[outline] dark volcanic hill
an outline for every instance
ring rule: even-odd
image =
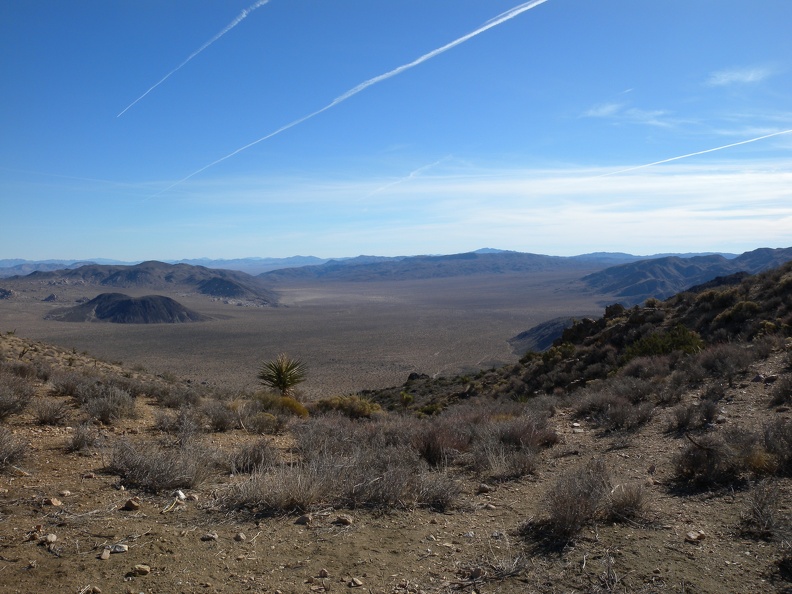
[[[183,288],[218,297],[254,300],[266,304],[273,305],[278,302],[276,294],[266,288],[260,279],[239,271],[213,269],[185,264],[171,264],[155,261],[149,261],[134,265],[86,265],[75,269],[44,272],[40,271],[29,274],[23,279],[46,281],[51,284],[94,285],[123,288],[167,289]]]
[[[656,259],[646,260],[615,266],[587,275],[582,279],[587,287],[598,292],[613,294],[625,305],[631,305],[643,302],[650,297],[663,299],[689,288],[709,281],[718,276],[726,276],[741,272],[755,274],[778,266],[792,260],[792,248],[761,248],[741,255],[732,259],[727,259],[719,255],[699,256],[688,258],[682,258],[674,256]]]
[[[182,323],[205,321],[211,319],[184,306],[171,298],[159,295],[152,295],[139,298],[134,298],[118,293],[104,293],[87,302],[73,307],[54,310],[46,319],[69,322],[102,322],[134,324]]]

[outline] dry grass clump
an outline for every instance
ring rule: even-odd
[[[254,442],[250,443],[243,446],[231,456],[231,464],[233,473],[246,473],[259,472],[265,469],[273,467],[279,462],[280,458],[278,451],[265,439],[260,439]]]
[[[317,412],[324,413],[337,412],[353,419],[370,418],[376,415],[383,414],[383,410],[379,404],[362,397],[354,395],[347,396],[337,396],[325,399],[321,399],[311,403],[311,409]]]
[[[91,448],[97,446],[100,442],[100,435],[98,430],[92,423],[82,423],[77,426],[66,444],[65,449],[68,452],[73,452],[82,453]]]
[[[265,514],[303,513],[322,502],[327,502],[330,494],[332,473],[322,467],[319,461],[290,465],[279,465],[265,471],[256,472],[247,480],[232,487],[225,497],[226,504],[233,507],[243,507]]]
[[[753,486],[747,497],[746,507],[741,516],[743,532],[756,537],[766,539],[772,538],[776,534],[780,527],[782,519],[779,512],[781,493],[778,483],[774,480],[764,479]]]
[[[655,405],[651,402],[641,402],[635,403],[623,396],[606,389],[588,393],[576,407],[575,416],[579,418],[590,418],[594,423],[608,431],[629,430],[642,426],[651,419]]]
[[[52,394],[59,396],[70,396],[77,397],[80,392],[86,390],[97,382],[97,377],[91,377],[72,371],[58,371],[53,374],[51,379],[52,385]]]
[[[731,388],[737,375],[745,371],[755,358],[754,353],[741,344],[735,343],[723,343],[709,347],[698,355],[697,361],[700,366],[712,375],[726,380]]]
[[[204,402],[201,408],[201,412],[207,419],[211,430],[217,432],[225,432],[239,427],[239,416],[231,403],[214,400],[209,400]]]
[[[79,391],[77,398],[82,401],[82,410],[90,417],[98,420],[104,424],[109,425],[122,418],[135,418],[136,414],[135,400],[128,392],[112,385],[98,384],[86,389]]]
[[[740,474],[745,468],[745,460],[740,451],[725,441],[722,437],[715,435],[704,435],[694,439],[688,435],[689,444],[677,457],[675,463],[676,478],[681,482],[695,487],[704,488],[731,483],[739,479]]]
[[[156,400],[159,405],[166,408],[177,409],[188,406],[196,406],[200,404],[202,397],[200,393],[190,387],[173,385],[153,385],[148,388],[147,393]]]
[[[211,472],[209,461],[213,458],[206,448],[194,443],[181,447],[160,447],[153,443],[135,444],[123,438],[114,447],[109,470],[121,477],[125,485],[134,486],[153,493],[174,489],[194,487],[206,480]]]
[[[413,435],[413,445],[423,460],[433,466],[448,465],[463,452],[467,451],[472,441],[472,436],[465,431],[461,431],[458,423],[450,422],[444,418],[433,421],[424,421],[422,429]]]
[[[27,449],[25,444],[15,437],[11,431],[4,427],[0,427],[0,471],[5,470],[8,466],[12,466],[17,464],[24,459]]]
[[[55,426],[64,424],[69,414],[69,406],[62,400],[51,398],[39,398],[34,402],[33,411],[37,422],[41,425]]]
[[[788,404],[792,403],[792,375],[784,375],[775,382],[771,391],[771,405],[775,406]]]
[[[161,410],[157,411],[155,419],[155,428],[160,431],[177,436],[177,443],[184,444],[192,440],[204,430],[202,416],[194,407],[188,406],[184,406],[175,412],[168,410]]]
[[[4,421],[13,414],[17,414],[25,410],[30,402],[35,392],[33,386],[27,381],[19,377],[12,375],[2,374],[0,377],[0,421]]]
[[[281,396],[266,392],[259,392],[254,395],[253,399],[262,410],[276,414],[281,414],[292,415],[301,418],[307,418],[309,415],[309,411],[302,403],[290,396]]]
[[[604,460],[597,458],[585,465],[563,475],[546,495],[545,504],[549,512],[549,526],[553,535],[559,540],[567,541],[577,534],[583,526],[595,519],[601,510],[604,499],[611,489],[611,477]]]
[[[650,509],[650,492],[642,481],[616,485],[607,496],[606,515],[607,519],[616,522],[626,522],[639,523],[645,521]]]

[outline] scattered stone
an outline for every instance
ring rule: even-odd
[[[503,533],[499,531],[496,531],[491,534],[491,538],[495,539],[499,539],[504,538],[504,534]]]
[[[333,522],[335,524],[346,526],[353,525],[353,520],[352,516],[345,514],[339,514]]]
[[[585,432],[585,430],[581,428],[573,428],[572,431],[573,434],[581,434]]]
[[[761,374],[757,374],[751,381],[757,383],[764,382],[765,380],[765,376]]]
[[[775,412],[784,413],[782,412],[787,412],[791,410],[789,406],[780,406],[775,408]]]
[[[143,576],[148,575],[151,571],[151,567],[145,564],[138,564],[134,566],[133,570],[136,575]]]
[[[102,590],[97,586],[92,586],[88,592],[90,592],[90,594],[102,594]]]
[[[778,380],[778,376],[776,375],[769,375],[764,378],[764,383],[766,384],[770,384],[774,383]]]
[[[464,539],[465,538],[471,539],[475,537],[475,533],[472,531],[470,531],[463,534]]]
[[[3,495],[8,494],[9,490],[6,488],[0,488],[0,495]]]
[[[50,533],[45,535],[41,538],[41,542],[48,544],[52,544],[56,542],[57,540],[57,535]]]
[[[497,509],[495,505],[491,503],[488,503],[483,506],[485,510],[493,510]]]
[[[210,532],[201,536],[200,539],[202,541],[216,541],[220,538],[216,532]]]
[[[469,579],[474,580],[480,579],[484,577],[486,575],[486,571],[482,568],[481,567],[477,567],[471,571],[469,577]]]
[[[99,556],[99,559],[104,560],[108,560],[110,557],[111,553],[111,549],[109,548],[104,548]]]
[[[493,488],[485,483],[480,483],[477,489],[477,494],[482,494],[489,493],[493,491]]]
[[[240,532],[236,534],[235,534],[233,538],[234,540],[238,542],[242,542],[246,540],[246,536],[244,533]]]
[[[113,544],[109,549],[110,553],[114,554],[118,554],[125,553],[128,551],[128,545],[122,544]]]
[[[191,494],[193,493],[186,495],[186,500],[194,502],[194,501],[198,501],[198,496],[195,494]]]
[[[685,539],[688,542],[696,543],[706,538],[706,537],[703,531],[697,530],[699,531],[691,531],[686,534]]]
[[[581,426],[579,422],[573,422],[572,425],[572,427],[579,427]]]
[[[71,492],[67,490],[63,490],[58,493],[61,497],[69,497],[71,494]]]
[[[329,571],[324,568],[323,568],[319,570],[318,575],[319,578],[328,578],[329,576]]]
[[[727,416],[722,414],[716,417],[715,422],[717,424],[723,424],[727,422]]]
[[[120,509],[128,511],[136,511],[140,509],[141,505],[141,501],[139,497],[134,497],[129,499],[128,499]]]
[[[94,473],[90,472],[85,474],[84,474],[80,477],[83,479],[95,479],[97,475]]]
[[[179,500],[183,501],[187,499],[186,495],[180,490],[178,490],[173,493],[173,497],[177,498]]]
[[[296,519],[295,524],[300,525],[309,525],[311,524],[313,520],[313,516],[310,514],[306,514],[302,515]]]
[[[349,588],[350,587],[359,587],[363,585],[363,582],[358,578],[352,578],[348,583]]]
[[[45,505],[50,505],[55,507],[59,507],[63,504],[62,503],[59,499],[55,498],[47,498],[43,501]]]

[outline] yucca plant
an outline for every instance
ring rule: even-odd
[[[300,360],[291,358],[286,353],[281,353],[275,359],[264,362],[257,377],[263,385],[279,391],[282,396],[292,396],[294,387],[305,380],[306,376],[306,371],[304,363]]]

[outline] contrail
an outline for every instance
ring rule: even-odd
[[[547,1],[548,0],[533,0],[517,6],[495,17],[477,29],[437,49],[433,50],[410,62],[385,73],[367,80],[344,93],[325,106],[285,125],[278,129],[256,140],[245,145],[222,157],[195,171],[156,194],[151,198],[158,196],[198,174],[220,163],[257,144],[273,137],[322,113],[343,102],[373,85],[393,77],[449,50],[496,26],[501,24]]]
[[[374,195],[384,191],[389,188],[409,181],[417,177],[426,171],[450,159],[452,155],[449,155],[432,163],[425,165],[414,170],[407,175],[403,177],[378,188],[366,195],[363,199],[367,199]]]
[[[670,158],[646,164],[636,166],[612,172],[594,176],[596,178],[616,175],[640,169],[670,162],[716,151],[722,150],[733,147],[750,143],[777,136],[792,133],[792,129],[789,129],[733,143],[717,147]]]
[[[175,68],[169,72],[155,84],[118,114],[116,117],[120,117],[133,106],[140,101],[199,54],[244,20],[248,15],[256,9],[268,3],[270,0],[259,0],[247,8],[242,10],[239,15],[222,30],[189,56]]]

